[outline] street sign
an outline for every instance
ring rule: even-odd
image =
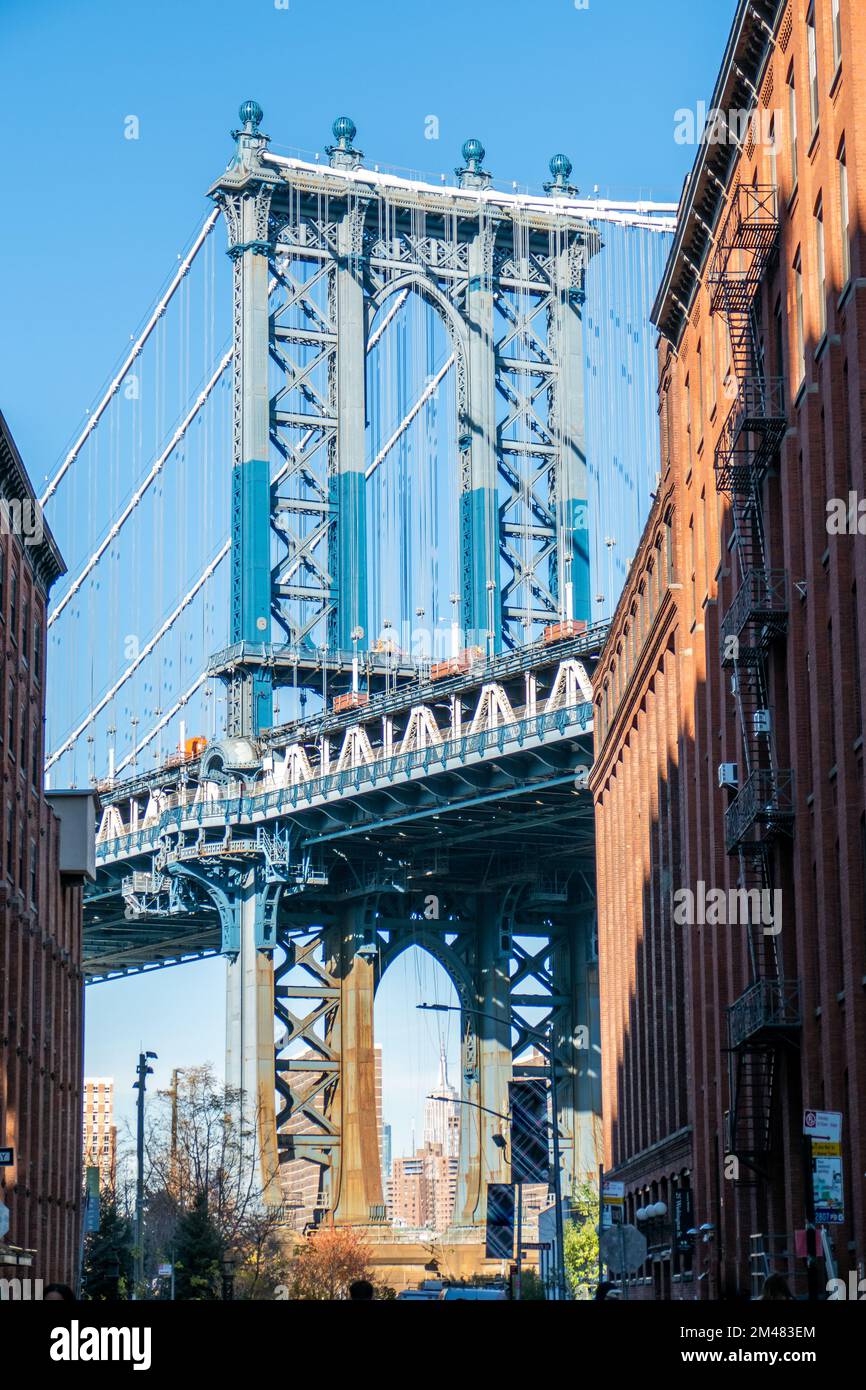
[[[8,1233],[10,1223],[10,1214],[8,1208],[2,1203],[0,1203],[0,1240]]]
[[[552,1248],[552,1242],[546,1241],[541,1242],[523,1242],[523,1250],[548,1250]]]
[[[0,1167],[14,1166],[14,1149],[11,1147],[0,1148]]]
[[[821,1141],[837,1144],[841,1142],[842,1113],[810,1110],[804,1111],[803,1134],[815,1141]]]
[[[159,1264],[158,1271],[158,1278],[170,1278],[172,1274],[172,1264],[168,1263]]]
[[[647,1258],[647,1241],[640,1231],[631,1224],[626,1223],[610,1227],[602,1233],[599,1243],[600,1257],[613,1273],[631,1273],[640,1268]]]
[[[803,1125],[804,1134],[810,1142],[814,1221],[817,1226],[836,1225],[844,1223],[844,1195],[843,1164],[841,1146],[842,1113],[805,1110]]]

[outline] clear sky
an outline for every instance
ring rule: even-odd
[[[48,474],[207,208],[204,192],[229,159],[239,101],[252,96],[261,103],[274,151],[322,151],[336,114],[352,115],[368,162],[438,175],[452,172],[465,137],[480,136],[496,179],[540,187],[551,155],[561,149],[574,160],[574,180],[584,192],[676,202],[695,151],[674,142],[674,112],[710,98],[735,0],[524,0],[440,0],[434,5],[385,0],[151,0],[130,4],[96,0],[0,0],[5,215],[0,221],[3,286],[0,302],[0,401],[33,478]],[[224,965],[214,961],[88,991],[87,1069],[117,1077],[121,1107],[132,1104],[131,1080],[140,1044],[160,1054],[156,1084],[166,1084],[171,1067],[222,1058]],[[438,1037],[430,1019],[418,1017],[395,982],[376,1018],[385,1046],[385,1110],[395,1129],[394,1153],[407,1149],[413,1117],[420,1126],[425,1088],[435,1078]],[[406,957],[403,968],[414,1005],[433,985]],[[126,139],[130,117],[136,117],[138,139]],[[449,1048],[456,1073],[456,1029]]]

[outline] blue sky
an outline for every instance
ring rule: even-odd
[[[228,161],[239,102],[252,96],[261,103],[276,152],[323,150],[335,115],[352,115],[367,162],[435,174],[452,171],[466,136],[480,136],[496,179],[540,187],[553,152],[569,153],[582,191],[675,202],[694,152],[674,142],[674,112],[710,98],[735,0],[669,0],[662,6],[643,0],[526,0],[440,0],[437,5],[406,4],[404,0],[233,0],[155,0],[125,6],[98,0],[1,0],[4,77],[0,98],[5,138],[7,216],[0,220],[0,245],[5,271],[0,322],[0,400],[34,480],[48,474],[207,208],[204,192]],[[87,1068],[118,1077],[121,1105],[131,1109],[133,1062],[141,1044],[160,1053],[156,1082],[165,1085],[172,1066],[220,1059],[223,1043],[223,964],[216,961],[95,989],[88,996]],[[413,1019],[395,1006],[379,1010],[385,1053],[386,1110],[395,1127],[395,1153],[403,1152],[436,1065],[437,1035],[429,1028],[400,1053]],[[139,139],[123,136],[129,116],[137,117]]]

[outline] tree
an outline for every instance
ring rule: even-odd
[[[225,1247],[218,1231],[209,1216],[207,1192],[201,1191],[196,1195],[191,1209],[183,1214],[178,1221],[174,1239],[176,1292],[177,1298],[191,1300],[214,1300],[220,1296],[221,1286],[222,1262]]]
[[[546,1297],[545,1285],[537,1271],[531,1268],[524,1268],[521,1272],[521,1288],[520,1297],[521,1301],[544,1301]]]
[[[573,1292],[585,1288],[598,1280],[599,1264],[599,1242],[598,1238],[599,1202],[597,1190],[589,1182],[578,1186],[572,1198],[575,1217],[566,1224],[564,1235],[564,1259],[567,1279]]]
[[[371,1265],[373,1252],[353,1229],[322,1226],[312,1233],[292,1265],[289,1283],[290,1297],[294,1299],[327,1301],[344,1298],[352,1281],[364,1278],[372,1280]]]
[[[284,1220],[281,1209],[265,1203],[260,1192],[257,1149],[258,1113],[252,1115],[240,1092],[219,1084],[211,1066],[186,1069],[176,1076],[176,1084],[149,1109],[146,1142],[146,1182],[145,1251],[148,1276],[153,1279],[160,1262],[169,1261],[176,1265],[176,1298],[218,1297],[219,1278],[209,1271],[215,1257],[218,1265],[229,1250],[235,1264],[235,1295],[238,1299],[273,1297],[274,1288],[288,1281],[288,1260],[278,1231]],[[202,1240],[203,1272],[198,1269],[199,1254],[193,1251],[196,1284],[181,1275],[181,1245],[192,1237],[194,1246]]]
[[[100,1194],[100,1230],[85,1237],[82,1277],[82,1294],[84,1298],[101,1301],[127,1297],[134,1278],[133,1233],[131,1224],[118,1210],[114,1194],[110,1192]]]

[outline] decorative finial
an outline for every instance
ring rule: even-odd
[[[462,147],[462,154],[471,172],[479,172],[486,154],[485,150],[480,140],[474,137],[466,140]]]
[[[333,134],[341,149],[349,149],[357,133],[357,127],[349,116],[340,116],[334,121],[332,129]]]
[[[478,138],[473,137],[466,140],[461,148],[465,166],[455,170],[462,188],[486,188],[490,186],[492,176],[483,167],[486,152],[482,143]]]
[[[551,158],[549,165],[552,181],[544,184],[545,191],[554,195],[559,194],[567,196],[573,196],[579,191],[569,182],[573,167],[571,160],[564,153],[558,153]]]
[[[363,157],[362,152],[354,148],[354,141],[358,130],[353,120],[347,116],[339,116],[333,123],[332,129],[336,144],[326,148],[331,166],[349,169],[355,168],[360,164]]]
[[[239,109],[239,118],[244,128],[245,132],[254,134],[258,133],[263,116],[262,108],[255,100],[249,99],[242,103]]]

